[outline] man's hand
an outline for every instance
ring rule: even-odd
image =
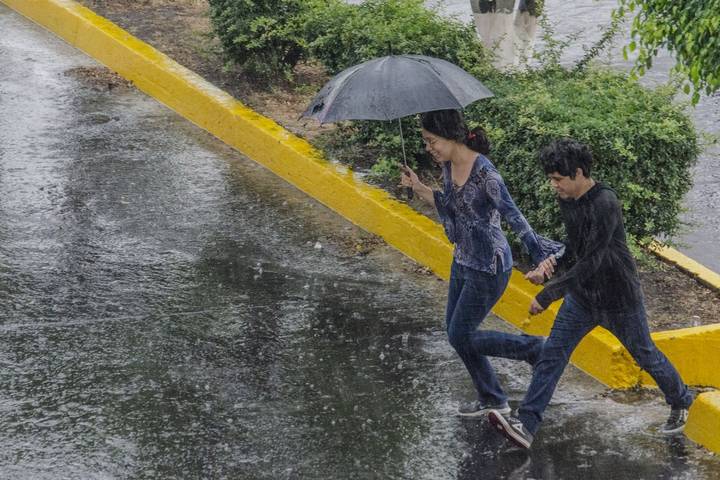
[[[529,313],[532,315],[536,315],[539,314],[545,310],[545,308],[540,305],[537,301],[536,299],[533,299],[529,309]]]

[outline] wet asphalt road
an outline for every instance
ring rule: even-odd
[[[362,234],[332,213],[137,91],[94,89],[66,72],[95,62],[0,5],[0,169],[0,479],[332,479],[473,479],[477,478],[596,479],[720,479],[720,461],[687,440],[663,440],[654,429],[668,413],[656,391],[611,393],[573,368],[568,368],[531,454],[514,451],[482,421],[463,421],[452,414],[459,401],[472,399],[472,387],[445,338],[442,320],[446,284],[415,272],[411,263],[385,246],[358,256],[353,243]],[[514,404],[520,400],[531,373],[526,365],[498,360],[495,364]],[[509,329],[493,317],[486,322],[492,328]]]

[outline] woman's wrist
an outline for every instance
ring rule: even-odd
[[[426,202],[431,204],[434,203],[434,194],[433,189],[420,182],[416,182],[418,183],[413,185],[413,191],[421,198]]]
[[[412,187],[411,187],[415,193],[421,193],[426,192],[431,189],[424,184],[420,181],[418,180],[417,182],[413,182]]]

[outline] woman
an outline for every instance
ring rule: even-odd
[[[443,169],[443,191],[435,191],[423,184],[412,170],[404,168],[401,180],[403,186],[411,187],[416,194],[427,202],[435,205],[444,226],[448,239],[455,245],[450,279],[446,318],[449,341],[463,361],[473,380],[478,396],[476,400],[460,406],[459,414],[467,416],[479,416],[492,409],[510,414],[507,398],[486,356],[497,356],[526,361],[532,365],[538,358],[544,341],[543,337],[511,334],[476,329],[502,295],[508,283],[513,263],[510,247],[500,225],[501,215],[519,238],[536,264],[552,255],[562,255],[562,245],[536,235],[511,198],[500,174],[485,155],[489,153],[489,143],[484,131],[480,127],[469,131],[460,112],[455,110],[442,110],[421,114],[422,136],[428,152]]]

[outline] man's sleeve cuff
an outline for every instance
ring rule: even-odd
[[[549,306],[553,301],[553,300],[552,296],[548,293],[546,289],[543,289],[535,298],[535,299],[539,305],[540,304],[543,308],[543,309],[547,309]]]

